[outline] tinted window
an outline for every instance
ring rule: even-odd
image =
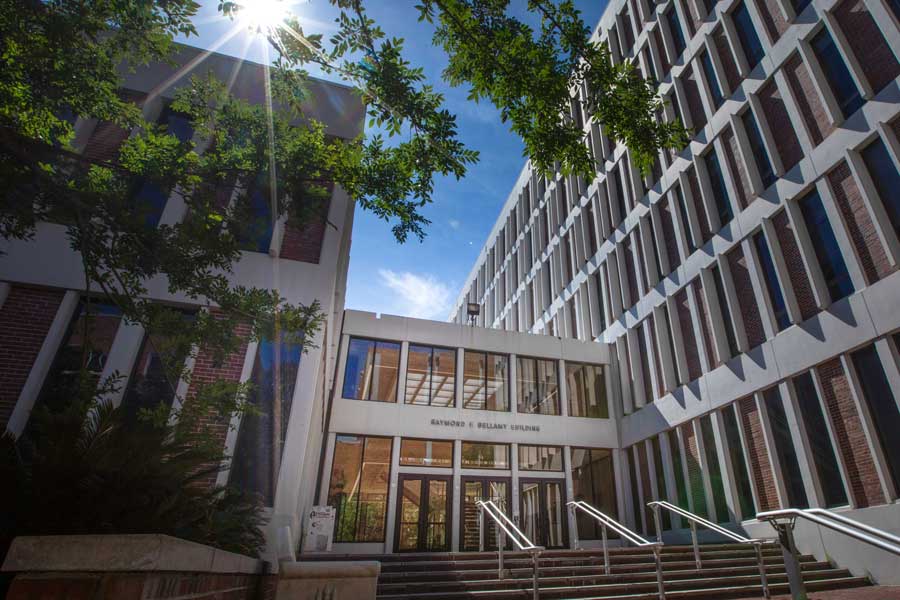
[[[399,366],[400,344],[395,342],[388,342],[351,338],[346,363],[342,397],[351,399],[396,402],[396,397]]]
[[[399,465],[431,467],[452,468],[453,464],[453,441],[446,441],[426,440],[403,438],[401,441]]]
[[[842,58],[839,51],[827,29],[823,28],[811,41],[811,45],[817,57],[844,116],[848,117],[861,107],[864,102],[848,68]]]
[[[517,377],[518,411],[523,413],[532,414],[559,415],[557,364],[555,360],[546,360],[518,357],[517,362]]]
[[[824,494],[825,506],[830,507],[847,505],[848,501],[835,452],[830,438],[825,416],[810,373],[807,372],[793,379],[799,409],[806,431],[814,465]]]
[[[727,189],[715,148],[713,148],[708,154],[703,157],[709,176],[710,183],[721,226],[728,224],[733,218],[733,212],[728,195]]]
[[[714,285],[726,335],[727,342],[731,356],[738,354],[738,348],[734,331],[734,322],[730,311],[721,271],[718,266],[714,266],[711,270],[712,277]]]
[[[682,54],[686,48],[686,44],[681,24],[676,11],[674,7],[664,14],[668,23],[675,49],[675,56],[676,58]]]
[[[519,444],[518,449],[519,470],[532,471],[563,471],[563,457],[562,448],[557,446],[536,446]]]
[[[737,7],[732,14],[738,36],[749,66],[752,70],[758,64],[764,55],[764,51],[748,11],[744,2],[741,2]]]
[[[508,356],[477,352],[466,350],[464,354],[463,399],[463,407],[470,409],[509,411],[508,394]]]
[[[853,293],[854,288],[832,228],[828,220],[823,204],[819,195],[814,191],[800,201],[801,212],[819,265],[822,271],[832,301],[836,301]]]
[[[763,139],[756,120],[751,110],[747,110],[741,117],[759,173],[764,188],[767,188],[774,183],[777,178],[775,174],[768,156]]]
[[[714,107],[718,109],[724,101],[724,98],[716,76],[715,71],[710,56],[708,52],[703,52],[700,59],[705,76],[713,102]]]
[[[570,416],[581,417],[610,418],[609,417],[603,366],[566,362],[567,390]]]
[[[780,466],[784,485],[787,491],[789,505],[794,508],[807,508],[808,504],[800,468],[790,433],[790,428],[780,394],[777,388],[769,388],[763,395],[768,415],[768,419],[774,436],[775,453]]]
[[[584,501],[613,518],[617,518],[616,489],[612,456],[610,450],[602,449],[571,448],[572,461],[571,465],[574,500]],[[579,539],[599,539],[602,535],[597,521],[580,511],[576,511],[576,517]]]
[[[896,234],[900,239],[900,174],[894,164],[882,139],[878,137],[874,142],[865,148],[862,152],[864,160]],[[896,0],[899,4],[900,0]]]
[[[676,184],[674,187],[676,201],[676,205],[683,228],[683,229],[690,252],[692,253],[697,249],[697,245],[694,240],[690,225],[685,199],[680,185]]]
[[[273,219],[270,201],[269,187],[262,182],[262,177],[259,184],[253,188],[247,199],[246,213],[240,221],[236,224],[238,245],[244,250],[264,253],[268,253],[271,245],[273,230]]]
[[[874,344],[852,353],[852,357],[864,398],[867,404],[895,485],[895,491],[900,487],[900,429],[900,413]]]
[[[731,521],[732,517],[728,508],[717,448],[710,415],[706,415],[700,419],[700,427],[703,440],[705,454],[718,522],[722,523]]]
[[[785,302],[780,285],[778,281],[776,269],[764,235],[761,231],[753,236],[753,242],[756,249],[766,288],[772,307],[777,325],[780,331],[786,328],[790,325],[790,320],[786,308]]]
[[[462,442],[461,467],[466,468],[491,469],[510,469],[510,464],[509,446],[505,444],[499,444],[468,442]]]
[[[392,442],[391,438],[382,438],[351,435],[337,435],[329,486],[328,505],[336,508],[334,542],[378,542],[384,540],[386,512],[387,508]]]
[[[756,513],[747,465],[735,411],[735,406],[731,405],[721,411],[729,454],[740,504],[742,519],[752,519]]]
[[[673,429],[668,432],[668,438],[670,453],[672,457],[675,482],[678,499],[677,504],[686,510],[689,509],[689,502],[687,494],[687,485],[684,476],[684,470],[680,446],[676,430]]]

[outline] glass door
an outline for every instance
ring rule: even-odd
[[[395,537],[395,549],[399,552],[414,552],[449,551],[450,493],[451,482],[449,477],[405,474],[400,474],[398,480],[398,485],[400,492],[398,507],[397,530]]]
[[[565,503],[564,480],[531,479],[527,480],[520,479],[520,514],[521,522],[520,527],[527,537],[536,545],[548,548],[564,548],[567,544],[567,529]]]
[[[479,508],[476,501],[483,500],[491,500],[508,516],[512,518],[509,510],[510,504],[510,488],[508,479],[477,478],[465,478],[461,479],[461,511],[462,517],[460,551],[478,551],[480,546]],[[497,537],[496,524],[489,518],[485,524],[484,550],[497,550]],[[511,547],[509,540],[506,547]]]

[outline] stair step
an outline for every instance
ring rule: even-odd
[[[714,600],[732,598],[758,597],[762,595],[761,585],[746,585],[716,588],[694,589],[690,590],[666,591],[667,599],[681,599],[692,600],[700,598],[709,598]],[[828,580],[822,580],[810,582],[806,585],[807,591],[812,592],[870,586],[870,582],[865,577],[851,577]],[[658,593],[647,593],[582,597],[576,600],[658,600]],[[770,591],[774,594],[786,594],[790,592],[788,583],[770,584]],[[530,597],[530,591],[528,596],[522,596],[523,600]]]

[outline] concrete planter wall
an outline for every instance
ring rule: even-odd
[[[343,562],[319,562],[282,562],[280,566],[277,590],[277,599],[285,600],[375,600],[377,583],[380,570],[380,563],[373,561]]]

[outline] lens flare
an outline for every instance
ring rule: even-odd
[[[279,28],[284,24],[289,12],[288,4],[280,0],[254,0],[241,5],[237,14],[240,21],[246,24],[248,28],[257,33],[268,33]]]

